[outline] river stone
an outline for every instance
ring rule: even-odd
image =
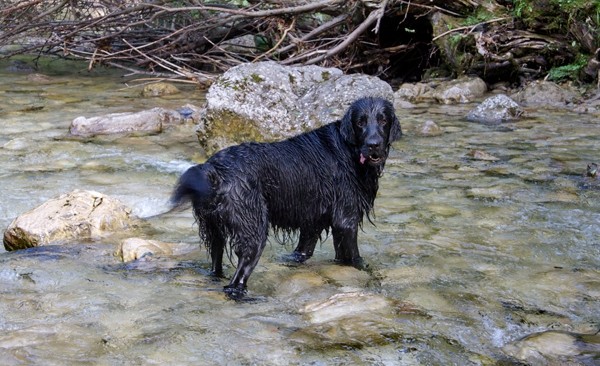
[[[575,336],[566,332],[548,331],[527,336],[527,337],[504,347],[504,351],[511,356],[523,361],[532,362],[535,364],[544,364],[548,361],[546,357],[554,358],[559,357],[578,356],[582,352],[577,345],[577,340]]]
[[[457,79],[443,82],[435,82],[410,84],[406,83],[401,85],[398,90],[394,93],[394,98],[397,100],[407,101],[412,103],[427,102],[434,102],[444,104],[468,103],[483,96],[487,90],[487,84],[481,79],[477,77],[462,77]]]
[[[394,94],[395,103],[399,103],[396,101],[404,101],[414,103],[432,99],[430,95],[433,90],[431,86],[426,83],[403,83]]]
[[[121,242],[117,251],[117,255],[125,262],[133,261],[142,257],[145,255],[160,255],[167,256],[178,255],[188,253],[198,248],[198,245],[162,242],[162,241],[142,239],[143,238],[127,238]]]
[[[50,200],[35,208],[19,216],[13,220],[4,233],[3,243],[7,251],[53,244],[60,244],[71,241],[99,238],[112,232],[119,231],[137,225],[138,221],[132,214],[132,210],[116,199],[94,191],[76,190]]]
[[[161,108],[152,108],[154,109],[131,113],[113,113],[102,116],[86,118],[82,116],[75,118],[72,122],[69,130],[72,135],[79,136],[89,136],[115,134],[152,134],[159,133],[164,129],[171,126],[184,123],[185,120],[179,112]]]
[[[443,134],[443,132],[442,128],[433,121],[431,120],[425,120],[421,126],[418,131],[418,134],[422,136],[437,136]]]
[[[515,100],[527,106],[540,106],[563,107],[573,102],[578,98],[578,94],[573,91],[564,88],[553,82],[541,80],[543,81],[534,81],[525,86],[526,87],[514,95]]]
[[[438,102],[444,104],[468,103],[475,100],[475,99],[483,96],[487,90],[487,84],[481,79],[477,77],[464,77],[440,84],[432,93],[432,97]]]
[[[160,82],[149,84],[144,86],[142,90],[141,95],[145,97],[156,97],[176,94],[180,92],[178,88],[174,85],[169,83]]]
[[[272,61],[238,65],[228,70],[211,85],[206,96],[207,105],[205,115],[197,130],[199,141],[207,153],[211,154],[227,146],[247,141],[272,141],[290,137],[333,121],[341,117],[351,103],[360,97],[369,96],[383,97],[391,101],[394,95],[390,85],[375,77],[363,75],[344,75],[340,69],[315,66],[284,66]]]
[[[490,124],[496,124],[504,122],[518,120],[524,112],[522,108],[513,100],[509,97],[503,94],[498,94],[486,99],[474,109],[469,112],[466,117],[468,121]]]
[[[496,161],[500,160],[499,158],[492,155],[484,151],[475,149],[476,150],[470,150],[467,154],[468,157],[474,160],[489,161]]]

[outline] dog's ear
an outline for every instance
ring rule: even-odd
[[[343,117],[341,121],[340,128],[340,132],[345,141],[353,146],[355,144],[356,140],[353,123],[353,106],[351,106],[346,112]]]
[[[402,132],[400,123],[392,109],[391,115],[392,113],[392,123],[390,127],[389,143],[393,142],[397,140],[402,136]]]

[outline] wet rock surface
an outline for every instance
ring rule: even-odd
[[[69,193],[48,201],[36,208],[17,217],[8,227],[4,233],[3,242],[6,250],[14,250],[53,244],[59,244],[79,240],[98,238],[111,233],[135,226],[137,222],[130,209],[118,200],[97,192],[76,190]]]

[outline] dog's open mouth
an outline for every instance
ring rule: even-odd
[[[377,165],[382,163],[384,159],[382,157],[375,153],[366,156],[361,153],[360,156],[360,164],[365,164],[365,162],[369,162],[368,163],[373,165]]]

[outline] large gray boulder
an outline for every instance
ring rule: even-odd
[[[76,190],[50,200],[35,208],[17,217],[9,226],[4,233],[3,242],[5,247],[8,251],[52,244],[60,244],[76,240],[99,238],[113,232],[119,231],[139,225],[139,221],[132,213],[131,209],[119,201],[103,194],[92,191]]]
[[[197,130],[199,141],[209,155],[224,147],[246,141],[272,141],[290,137],[333,121],[340,118],[353,101],[364,96],[375,96],[393,100],[393,92],[389,84],[375,77],[363,75],[344,75],[340,69],[314,66],[303,66],[289,67],[271,61],[239,65],[227,71],[212,84],[206,96],[207,104],[205,115]]]

